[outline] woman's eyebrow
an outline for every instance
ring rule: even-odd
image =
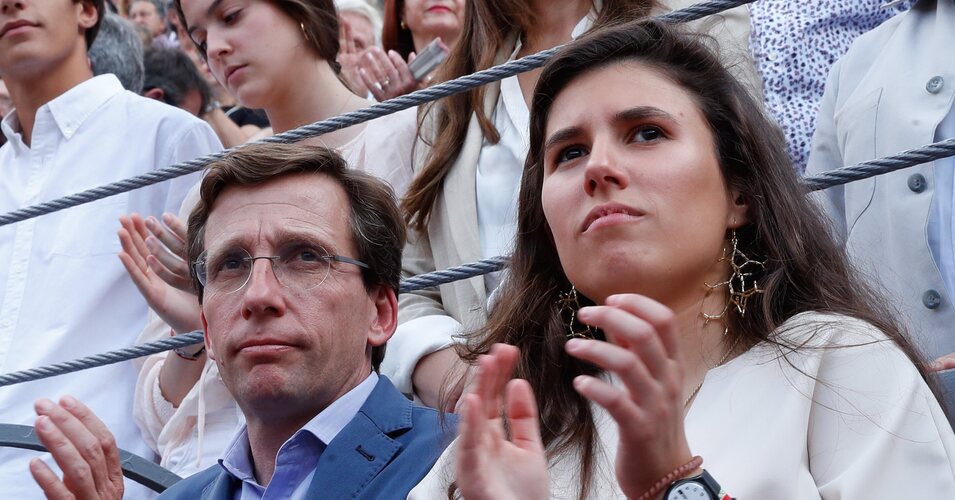
[[[668,113],[658,108],[651,106],[638,106],[617,112],[612,119],[616,122],[626,122],[640,120],[650,118],[654,118],[663,119],[671,121],[677,121],[674,117]]]
[[[206,10],[206,17],[212,17],[219,6],[224,0],[214,0],[209,6]],[[192,34],[193,35],[197,28],[194,26],[190,26],[187,31],[191,38]]]
[[[570,139],[582,133],[582,127],[573,126],[559,130],[550,136],[545,143],[543,150],[546,151],[556,144]]]

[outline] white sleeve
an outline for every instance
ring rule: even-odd
[[[913,364],[895,344],[885,340],[873,342],[866,340],[847,348],[828,348],[823,356],[816,379],[809,425],[808,463],[822,499],[845,500],[911,498],[955,498],[955,435],[936,398]]]
[[[159,455],[158,444],[159,436],[177,410],[162,394],[159,381],[162,367],[170,350],[134,360],[141,365],[134,396],[133,416],[142,433],[144,440]],[[171,328],[150,308],[146,326],[139,336],[136,344],[142,344],[168,338]],[[179,216],[186,219],[198,202],[198,184],[194,184],[185,197],[178,209]]]
[[[381,374],[388,376],[397,389],[407,395],[413,394],[413,386],[412,377],[418,362],[427,355],[448,347],[454,343],[454,338],[462,332],[462,325],[452,317],[440,315],[432,315],[415,318],[399,325],[395,333],[387,344],[386,355],[380,367]]]

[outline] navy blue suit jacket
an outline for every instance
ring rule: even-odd
[[[386,377],[381,377],[367,400],[356,415],[328,445],[321,456],[307,494],[307,498],[350,499],[390,499],[405,498],[410,490],[426,475],[455,434],[457,417],[447,414],[445,424],[439,423],[439,413],[435,410],[414,405],[392,385]],[[241,482],[226,472],[220,465],[216,465],[184,479],[164,492],[159,498],[166,500],[233,500],[237,491],[241,490]]]

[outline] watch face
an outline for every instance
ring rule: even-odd
[[[711,500],[711,496],[706,490],[703,485],[695,482],[687,482],[678,485],[672,490],[669,493],[666,500]]]

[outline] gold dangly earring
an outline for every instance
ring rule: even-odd
[[[570,291],[565,293],[559,293],[557,303],[558,307],[558,311],[562,320],[568,327],[567,338],[579,338],[592,339],[596,337],[596,331],[590,326],[579,323],[576,319],[577,312],[581,306],[579,302],[575,286],[572,285]]]
[[[738,241],[735,229],[731,230],[730,249],[724,247],[722,254],[718,262],[726,262],[730,265],[731,274],[727,280],[715,284],[703,283],[710,291],[725,286],[728,290],[727,302],[719,314],[708,314],[701,311],[704,321],[704,327],[712,320],[721,320],[724,325],[724,335],[728,334],[728,327],[726,321],[726,316],[731,307],[737,311],[741,317],[745,316],[747,300],[752,296],[764,292],[759,287],[753,275],[755,271],[754,266],[764,269],[764,263],[748,258],[738,247]]]
[[[403,30],[408,30],[408,28],[404,20],[402,19],[400,22],[400,28]]]
[[[309,37],[306,29],[303,22],[300,22],[300,27],[304,37],[307,42],[310,42],[310,38]]]

